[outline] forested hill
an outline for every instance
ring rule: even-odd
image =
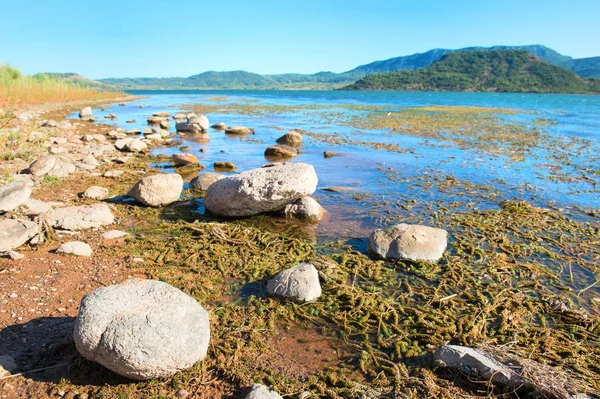
[[[407,70],[370,75],[361,79],[354,84],[343,88],[349,90],[397,90],[420,91],[476,91],[554,93],[600,93],[600,81],[581,77],[569,70],[543,61],[527,51],[521,50],[472,50],[448,53],[430,66],[417,70]]]

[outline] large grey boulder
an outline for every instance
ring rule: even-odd
[[[496,362],[484,353],[472,348],[456,345],[446,345],[439,348],[434,354],[434,359],[439,366],[450,369],[457,373],[463,373],[471,378],[479,380],[490,381],[501,386],[518,388],[524,385],[525,381],[516,373],[505,366]]]
[[[298,199],[312,194],[316,189],[318,178],[312,165],[301,163],[295,164],[284,164],[266,168],[253,169],[234,176],[222,179],[209,186],[204,201],[207,210],[217,215],[232,217],[237,216],[248,216],[277,210]]]
[[[321,288],[319,280],[318,272],[312,264],[303,263],[285,270],[279,273],[272,279],[267,282],[267,292],[272,295],[284,297],[300,302],[312,301],[321,296]]]
[[[200,174],[193,179],[191,181],[189,185],[189,190],[195,190],[206,191],[210,185],[219,180],[225,178],[225,176],[217,173],[209,172],[205,172]]]
[[[12,210],[16,208],[28,200],[32,192],[31,187],[27,184],[23,182],[14,182],[0,187],[0,213],[7,212]]]
[[[416,261],[421,260],[436,262],[442,257],[447,245],[447,232],[441,229],[418,225],[402,224],[398,224],[387,228],[375,230],[369,238],[369,252],[376,257],[388,260],[404,259]]]
[[[277,392],[270,390],[267,386],[260,384],[254,384],[251,391],[244,399],[283,399]]]
[[[31,164],[29,168],[29,173],[35,176],[44,176],[53,169],[56,163],[56,158],[50,155],[49,156],[45,156],[38,159]]]
[[[310,197],[304,197],[297,200],[292,203],[285,206],[283,212],[286,216],[300,219],[304,219],[314,223],[318,223],[326,213],[325,209],[314,199]]]
[[[4,219],[0,221],[0,252],[6,252],[16,248],[26,243],[36,235],[39,233],[39,226],[35,223],[28,220]]]
[[[153,280],[132,279],[123,283],[97,289],[83,298],[74,328],[74,338],[76,346],[81,355],[91,361],[96,362],[121,375],[132,379],[139,380],[168,377],[183,369],[190,367],[206,356],[210,338],[210,325],[207,311],[192,297],[165,283]]]
[[[183,187],[183,178],[178,174],[175,173],[171,174],[160,174],[144,177],[133,186],[128,195],[147,206],[157,206],[169,204],[179,200]]]
[[[94,204],[85,206],[74,206],[55,209],[49,212],[45,216],[45,220],[50,226],[62,229],[71,230],[80,230],[100,227],[114,223],[114,217],[109,207],[105,204]]]

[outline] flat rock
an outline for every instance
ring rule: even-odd
[[[314,199],[311,197],[304,197],[297,200],[290,204],[286,205],[283,211],[286,216],[300,219],[304,219],[314,223],[318,223],[322,218],[326,212],[324,208]]]
[[[16,208],[25,202],[31,196],[32,190],[30,186],[22,182],[14,182],[0,187],[0,213],[10,211]]]
[[[214,183],[208,187],[204,201],[206,208],[214,214],[224,216],[248,216],[266,212],[276,211],[302,197],[309,196],[315,191],[318,181],[317,175],[312,165],[301,163],[295,164],[286,164],[265,168],[260,168],[247,171],[234,176],[224,178]]]
[[[298,155],[298,150],[290,146],[282,144],[277,144],[279,145],[274,145],[269,147],[265,150],[264,155],[268,157],[279,158],[290,158],[294,157]]]
[[[45,219],[50,226],[67,230],[80,230],[100,227],[114,223],[114,217],[109,207],[105,204],[92,204],[94,205],[76,206],[54,209],[46,214]]]
[[[49,155],[40,158],[35,161],[30,165],[29,169],[29,173],[35,176],[41,176],[45,175],[53,169],[56,163],[56,157]]]
[[[178,174],[175,173],[171,174],[159,174],[145,177],[136,183],[133,188],[129,191],[128,195],[134,198],[138,201],[148,206],[157,206],[169,204],[179,200],[183,187],[183,178]]]
[[[373,232],[369,238],[369,252],[376,257],[389,260],[404,259],[415,261],[422,260],[436,262],[442,257],[447,245],[447,232],[441,229],[418,225],[402,224],[398,224],[384,229],[378,229]]]
[[[102,238],[107,240],[111,240],[129,236],[129,234],[125,232],[118,230],[111,230],[107,231],[102,234]]]
[[[301,144],[303,140],[303,138],[301,134],[295,131],[290,131],[285,134],[276,140],[277,143],[292,146]]]
[[[39,226],[35,223],[28,220],[4,219],[0,221],[0,252],[6,252],[14,249],[26,243],[39,233]]]
[[[245,135],[250,134],[255,132],[254,129],[243,126],[232,126],[225,129],[225,133],[227,134],[236,135]]]
[[[83,298],[74,328],[74,339],[76,347],[82,356],[91,361],[96,362],[118,374],[136,380],[144,380],[168,377],[183,369],[190,367],[206,356],[210,338],[210,325],[207,311],[192,297],[165,283],[153,280],[132,279],[123,283],[97,289]]]
[[[270,390],[267,386],[260,384],[254,384],[251,391],[245,397],[245,399],[283,399],[277,392]]]
[[[103,175],[103,177],[112,178],[116,178],[121,177],[124,173],[124,171],[122,170],[109,170],[111,171],[106,171]]]
[[[199,164],[199,161],[197,157],[191,154],[173,154],[172,157],[173,162],[178,166],[195,165]]]
[[[312,264],[303,263],[285,270],[279,273],[272,279],[267,282],[267,292],[272,295],[291,299],[300,302],[306,302],[316,300],[321,294],[321,288],[319,280],[318,272]]]
[[[192,180],[189,185],[189,189],[194,190],[206,191],[210,185],[219,180],[220,180],[226,177],[217,173],[209,172],[205,172],[200,174],[193,179]]]
[[[87,189],[86,190],[82,195],[85,198],[100,200],[104,199],[109,196],[107,195],[109,194],[109,190],[103,187],[97,186],[92,186]]]
[[[218,122],[218,123],[212,125],[211,127],[216,130],[224,130],[228,127],[227,126],[226,124],[222,122]]]
[[[456,345],[445,345],[438,349],[434,354],[434,359],[439,366],[450,369],[457,373],[463,373],[472,378],[478,380],[487,381],[491,380],[494,384],[498,384],[507,387],[511,387],[518,388],[524,385],[525,381],[516,373],[512,371],[507,367],[494,361],[484,353],[472,348]]]
[[[46,202],[31,198],[28,198],[22,205],[23,208],[25,208],[25,213],[29,216],[35,216],[50,211],[53,207],[52,205]]]
[[[216,161],[218,162],[214,162],[213,166],[215,170],[221,169],[222,170],[232,170],[236,169],[236,165],[234,163],[226,161]]]
[[[92,251],[91,247],[87,244],[83,242],[79,241],[73,241],[71,242],[67,242],[60,245],[56,252],[63,254],[69,254],[79,256],[86,256],[88,257],[92,255]]]

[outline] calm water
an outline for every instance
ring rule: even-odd
[[[317,231],[320,235],[350,239],[364,237],[375,227],[402,220],[427,222],[439,212],[449,209],[462,210],[495,208],[504,199],[526,200],[540,206],[551,206],[568,212],[576,207],[600,208],[600,160],[600,96],[468,93],[345,92],[340,91],[132,91],[145,98],[120,106],[114,105],[95,115],[118,114],[116,124],[126,129],[147,127],[146,119],[156,111],[185,112],[192,105],[244,104],[254,106],[298,106],[302,109],[253,115],[214,112],[207,114],[211,124],[218,122],[255,128],[257,133],[244,138],[228,136],[219,131],[209,131],[210,143],[193,142],[193,138],[183,139],[182,145],[188,145],[210,172],[214,161],[232,161],[238,166],[237,172],[258,167],[268,162],[263,155],[265,149],[288,130],[296,128],[318,133],[335,134],[354,140],[394,144],[410,150],[406,153],[391,152],[354,145],[332,145],[304,137],[301,154],[292,161],[314,164],[319,178],[319,186],[315,196],[331,214],[331,218],[319,226]],[[343,122],[345,116],[366,115],[368,111],[334,107],[341,104],[357,106],[379,106],[378,112],[391,112],[403,107],[435,105],[497,107],[532,111],[514,116],[517,121],[529,124],[540,118],[549,118],[555,124],[541,127],[543,134],[559,138],[573,137],[586,140],[584,146],[564,161],[550,155],[564,155],[564,151],[555,148],[537,149],[518,162],[504,156],[496,156],[480,149],[460,149],[451,143],[397,134],[391,135],[385,130],[356,129]],[[579,176],[573,181],[558,181],[552,176],[557,167],[567,176]],[[177,147],[158,147],[153,153],[171,154],[179,151]],[[342,155],[326,159],[322,155],[326,149]],[[345,188],[343,192],[330,192],[323,189],[334,186]],[[325,117],[320,107],[325,108],[336,117]],[[452,181],[449,175],[461,182],[449,186],[445,182]],[[203,213],[202,202],[198,199],[198,212]],[[126,124],[128,119],[135,119],[138,123]]]

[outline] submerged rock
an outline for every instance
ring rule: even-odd
[[[179,200],[183,187],[183,178],[178,174],[175,173],[171,174],[159,174],[145,177],[136,183],[133,188],[129,191],[128,195],[134,198],[140,202],[148,206],[157,206],[169,204]]]
[[[220,169],[228,170],[232,170],[236,169],[236,165],[234,163],[225,161],[226,162],[220,161],[216,161],[218,162],[214,162],[213,166],[215,170]]]
[[[296,164],[287,164],[265,168],[254,169],[236,175],[222,179],[214,183],[208,188],[204,201],[207,210],[217,215],[226,216],[248,216],[266,212],[275,211],[300,198],[311,195],[315,191],[318,179],[313,166],[302,163]]]
[[[442,257],[447,245],[447,232],[441,229],[418,225],[402,224],[398,224],[387,228],[375,230],[369,238],[369,252],[379,258],[390,260],[403,259],[416,261],[421,260],[436,262]]]
[[[49,212],[45,216],[46,222],[52,227],[68,230],[80,230],[100,227],[114,223],[114,217],[109,207],[105,204],[95,204],[83,206],[74,206],[55,209]]]
[[[224,130],[228,127],[227,126],[226,124],[222,122],[218,122],[218,123],[212,125],[211,127],[216,130]]]
[[[198,165],[199,161],[197,157],[193,155],[189,154],[172,154],[172,159],[175,164],[179,166],[194,165]]]
[[[295,131],[290,131],[276,140],[277,143],[282,144],[293,146],[301,144],[303,140],[303,138],[301,134]]]
[[[312,264],[303,263],[285,270],[279,273],[272,279],[267,282],[267,292],[272,295],[284,297],[300,302],[306,302],[316,300],[321,294],[321,288],[319,280],[318,272]]]
[[[123,283],[97,289],[83,298],[75,324],[74,333],[75,344],[82,356],[91,361],[96,362],[118,374],[136,380],[143,380],[168,377],[183,369],[190,367],[206,356],[210,338],[210,325],[207,311],[193,298],[166,283],[153,280],[132,279]]]
[[[294,157],[298,155],[298,150],[288,145],[279,144],[268,147],[265,151],[264,155],[268,157],[283,158],[290,158]]]
[[[0,252],[6,252],[16,248],[26,243],[39,233],[39,226],[35,223],[28,220],[5,219],[0,221]]]
[[[245,135],[256,132],[253,130],[255,129],[245,127],[243,126],[232,126],[225,129],[225,133],[227,134],[236,135]]]
[[[27,201],[31,195],[32,191],[31,187],[27,184],[23,182],[15,182],[0,187],[0,213],[11,211]]]

